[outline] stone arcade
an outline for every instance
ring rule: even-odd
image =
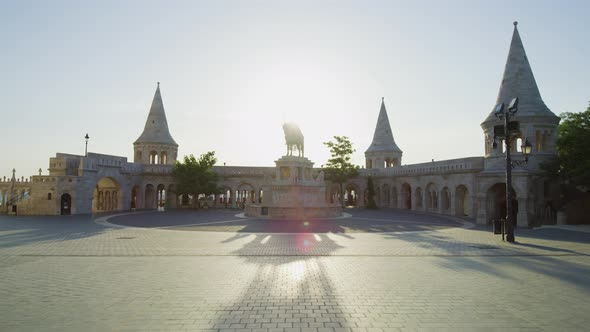
[[[160,90],[158,84],[143,132],[134,143],[134,161],[130,162],[124,157],[93,153],[84,156],[58,153],[49,160],[49,175],[38,175],[17,178],[14,170],[11,177],[0,179],[0,209],[2,213],[25,215],[49,215],[90,213],[136,209],[155,209],[158,205],[173,208],[191,205],[192,197],[176,197],[171,172],[177,157],[178,145],[171,136],[168,127]],[[345,184],[345,200],[347,205],[360,206],[365,205],[367,177],[373,176],[377,193],[377,206],[431,212],[473,218],[480,224],[503,215],[505,193],[504,158],[501,149],[492,150],[493,126],[500,123],[492,114],[481,113],[484,120],[481,125],[485,139],[484,156],[422,163],[402,166],[402,151],[395,142],[383,99],[372,143],[365,152],[366,164],[359,177]],[[526,226],[543,217],[547,197],[546,182],[539,172],[539,163],[556,154],[556,128],[560,120],[543,102],[530,66],[515,22],[514,29],[503,77],[495,104],[490,101],[490,110],[498,103],[519,97],[520,103],[517,119],[520,123],[520,139],[512,149],[514,159],[520,159],[520,140],[526,138],[534,145],[527,168],[515,168],[513,174],[513,185],[518,205],[518,224]],[[262,207],[271,207],[276,203],[292,200],[291,193],[284,191],[286,182],[293,179],[283,171],[294,166],[290,156],[277,160],[277,167],[262,167],[218,166],[213,169],[219,174],[224,193],[213,198],[208,204],[215,207],[240,207],[246,204],[259,211],[249,212],[262,214]],[[325,194],[327,206],[338,201],[338,186],[327,183],[327,187],[314,183],[320,174],[320,169],[312,169],[312,163],[305,158],[295,161],[301,163],[304,198]]]

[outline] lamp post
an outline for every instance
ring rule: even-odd
[[[89,136],[87,132],[84,138],[85,138],[85,157],[87,157],[87,149],[88,141],[90,137]]]
[[[507,109],[503,103],[498,104],[495,108],[494,114],[499,120],[504,120],[504,125],[494,126],[494,139],[492,147],[497,149],[497,139],[504,139],[505,143],[506,157],[506,225],[507,233],[506,240],[509,242],[515,242],[514,230],[515,222],[512,217],[512,168],[519,166],[525,166],[528,162],[528,157],[532,150],[532,145],[526,138],[521,147],[521,151],[525,159],[516,161],[511,161],[511,148],[513,139],[516,139],[519,133],[519,123],[514,121],[512,122],[509,120],[515,115],[518,110],[518,97],[512,99]]]

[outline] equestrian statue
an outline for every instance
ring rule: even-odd
[[[293,156],[293,149],[298,149],[298,157],[304,157],[304,137],[301,131],[297,125],[293,123],[285,123],[283,126],[287,148],[287,156]]]

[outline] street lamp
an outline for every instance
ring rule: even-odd
[[[85,157],[87,157],[87,149],[88,141],[90,137],[89,136],[87,132],[84,138],[85,138]]]
[[[515,242],[514,231],[514,226],[515,220],[512,220],[512,168],[517,166],[524,167],[528,162],[528,157],[532,151],[532,145],[526,138],[521,146],[521,151],[524,157],[524,160],[511,161],[511,148],[513,139],[516,139],[519,134],[519,122],[509,120],[518,112],[518,97],[512,99],[507,108],[505,107],[504,103],[500,103],[495,107],[494,114],[497,118],[504,121],[503,125],[494,126],[494,139],[492,146],[495,150],[498,145],[496,139],[504,139],[505,143],[506,157],[506,215],[507,235],[506,240],[509,242]]]

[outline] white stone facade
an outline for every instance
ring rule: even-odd
[[[243,207],[245,202],[260,203],[264,194],[263,187],[270,185],[276,176],[274,167],[215,166],[214,171],[220,175],[220,186],[224,188],[224,194],[199,202],[196,198],[176,197],[171,172],[177,157],[178,145],[169,133],[159,83],[143,132],[134,143],[134,162],[129,162],[126,157],[90,153],[85,156],[58,153],[50,159],[49,175],[35,175],[28,178],[14,176],[0,180],[0,212],[23,215],[48,215],[92,213],[136,209],[154,209],[161,205],[170,208],[201,205],[220,207]],[[423,163],[402,166],[402,151],[394,141],[384,101],[382,101],[373,141],[366,151],[366,169],[362,169],[359,176],[345,184],[345,200],[348,205],[365,206],[367,177],[374,178],[377,206],[445,214],[471,218],[482,224],[502,216],[505,203],[505,161],[502,149],[491,149],[494,125],[502,123],[490,113],[481,125],[485,139],[484,156]],[[506,102],[517,96],[521,102],[515,120],[520,121],[520,139],[528,138],[533,145],[533,152],[527,167],[513,169],[513,187],[518,206],[518,226],[530,225],[543,216],[546,197],[546,184],[539,171],[539,163],[556,154],[556,131],[559,120],[544,104],[539,92],[515,23],[511,45],[497,102]],[[328,185],[328,194],[333,202],[338,202],[339,185]],[[514,159],[522,159],[517,143],[512,150]],[[314,179],[321,171],[315,168],[311,175]]]

